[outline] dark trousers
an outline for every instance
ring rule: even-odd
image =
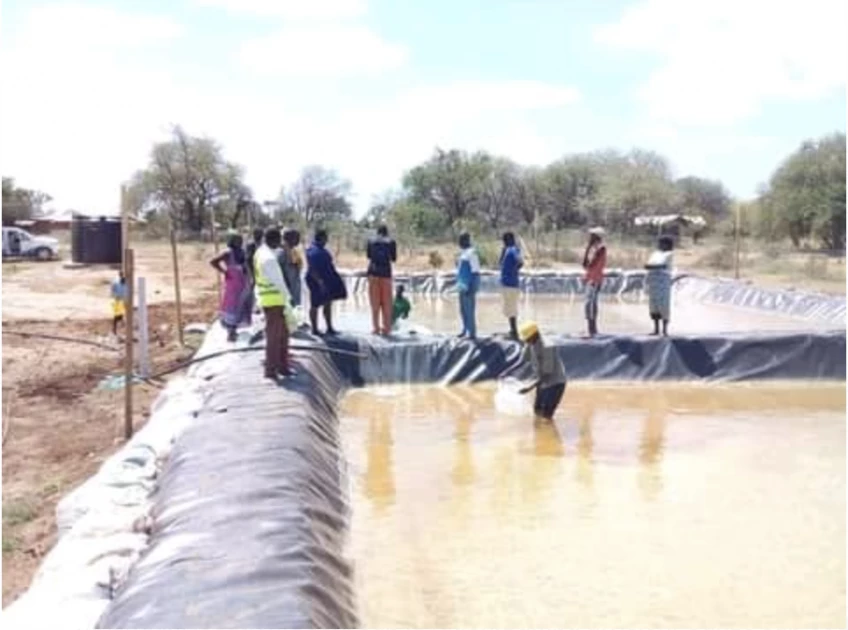
[[[534,412],[540,417],[547,420],[551,420],[563,397],[566,385],[563,383],[543,388],[537,388],[534,403]]]
[[[289,335],[285,320],[283,306],[263,308],[266,326],[265,334],[266,338],[265,361],[265,376],[271,378],[288,371]]]

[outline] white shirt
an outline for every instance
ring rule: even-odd
[[[269,282],[278,290],[279,290],[286,300],[290,302],[290,294],[284,280],[283,274],[274,251],[263,243],[257,250],[255,254],[255,262],[259,265],[263,277]]]
[[[472,273],[480,273],[481,267],[479,257],[475,248],[473,247],[461,249],[459,257],[460,261],[467,261],[469,262]]]

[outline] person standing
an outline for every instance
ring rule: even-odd
[[[117,336],[117,328],[119,323],[123,324],[126,308],[127,291],[126,280],[123,271],[119,271],[118,279],[112,282],[110,291],[111,299],[112,321],[112,334]]]
[[[262,244],[264,236],[264,231],[260,228],[255,228],[252,234],[253,240],[245,247],[246,265],[251,283],[255,285],[254,278],[254,268],[255,270],[254,258],[257,250]]]
[[[459,296],[460,313],[463,327],[459,337],[462,338],[467,337],[471,339],[476,339],[476,297],[480,284],[480,262],[478,253],[472,245],[470,235],[462,232],[458,241],[460,249],[457,265],[457,288]]]
[[[658,240],[658,249],[652,253],[645,267],[647,271],[646,282],[648,292],[649,312],[650,317],[653,321],[654,327],[653,335],[660,335],[660,322],[662,322],[662,335],[667,337],[670,315],[672,278],[673,238],[668,235],[663,235]]]
[[[604,280],[607,252],[606,247],[603,241],[604,229],[596,226],[589,231],[589,241],[585,250],[583,260],[585,291],[585,316],[587,323],[589,336],[593,337],[598,334],[597,325],[599,296]]]
[[[389,237],[388,230],[384,224],[377,228],[377,237],[369,240],[367,244],[367,256],[369,263],[367,271],[369,296],[372,318],[372,333],[386,335],[390,334],[392,326],[392,263],[396,262],[397,254],[395,241]]]
[[[238,326],[250,324],[251,317],[253,288],[247,268],[246,256],[241,235],[232,232],[228,238],[226,250],[215,257],[210,261],[211,266],[224,275],[224,290],[221,297],[220,312],[220,317],[222,324],[228,331],[227,339],[231,342],[236,341]]]
[[[306,276],[306,283],[310,293],[310,309],[309,313],[311,327],[313,335],[320,335],[317,321],[318,317],[318,310],[322,309],[326,325],[326,335],[337,335],[338,333],[332,326],[332,301],[346,299],[347,293],[344,282],[336,270],[332,255],[327,249],[328,234],[325,229],[318,229],[315,233],[313,242],[306,252],[307,271]]]
[[[503,233],[503,247],[500,259],[500,276],[503,304],[503,314],[508,320],[510,331],[510,339],[518,340],[517,316],[518,312],[518,303],[520,295],[519,271],[523,265],[523,260],[514,235],[512,232]]]
[[[294,229],[285,229],[282,234],[282,246],[277,253],[283,276],[290,293],[291,304],[294,309],[300,306],[302,298],[302,285],[301,276],[303,268],[303,259],[298,248],[300,241],[300,232]]]
[[[254,274],[256,281],[256,290],[260,306],[263,310],[266,324],[265,377],[275,380],[279,377],[292,375],[289,363],[289,335],[286,310],[291,308],[289,294],[275,251],[281,244],[281,233],[279,228],[271,227],[264,233],[264,243],[257,247],[254,257]]]

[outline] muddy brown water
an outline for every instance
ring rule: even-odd
[[[345,449],[353,510],[348,552],[354,563],[358,604],[363,627],[845,627],[846,572],[845,386],[808,383],[719,386],[670,384],[598,386],[582,382],[569,387],[553,425],[536,425],[529,417],[496,410],[494,384],[445,388],[433,386],[391,386],[350,392],[341,404],[340,427]]]

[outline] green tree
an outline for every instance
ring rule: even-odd
[[[613,152],[606,152],[598,158],[598,166],[601,172],[597,201],[600,209],[599,216],[608,227],[624,232],[632,232],[635,217],[641,215],[653,215],[669,213],[679,205],[679,194],[672,181],[670,167],[666,159],[656,153],[637,149],[625,155],[621,156]]]
[[[845,200],[846,190],[846,138],[844,133],[835,133],[813,141],[806,141],[778,167],[760,199],[763,209],[763,221],[775,236],[788,237],[797,248],[805,240],[810,239],[831,250],[843,250],[845,246],[846,214]]]
[[[728,216],[730,210],[731,198],[721,182],[690,176],[676,180],[675,185],[680,195],[679,205],[681,213],[686,214],[702,215],[708,221],[717,222],[722,220]]]
[[[351,183],[339,175],[336,171],[317,165],[304,167],[299,177],[286,191],[282,192],[280,201],[285,213],[291,214],[293,218],[307,228],[332,224],[336,225],[351,220],[352,208],[349,198],[351,191]]]
[[[43,205],[52,199],[49,195],[40,191],[23,188],[16,186],[14,178],[8,177],[2,177],[2,224],[11,225],[17,221],[31,219],[41,213]]]
[[[447,219],[447,226],[455,232],[465,220],[473,220],[480,201],[483,196],[486,178],[491,171],[491,157],[481,151],[471,155],[455,149],[446,151],[437,148],[433,156],[426,162],[408,171],[403,179],[403,185],[412,201],[442,210]]]
[[[127,189],[127,202],[133,212],[140,214],[163,213],[169,216],[175,228],[197,235],[205,228],[211,225],[212,212],[217,211],[222,214],[215,220],[230,223],[244,212],[245,204],[252,200],[250,191],[242,181],[243,172],[241,167],[225,160],[220,146],[210,138],[189,136],[181,127],[175,126],[170,140],[154,145],[148,167],[135,173]]]

